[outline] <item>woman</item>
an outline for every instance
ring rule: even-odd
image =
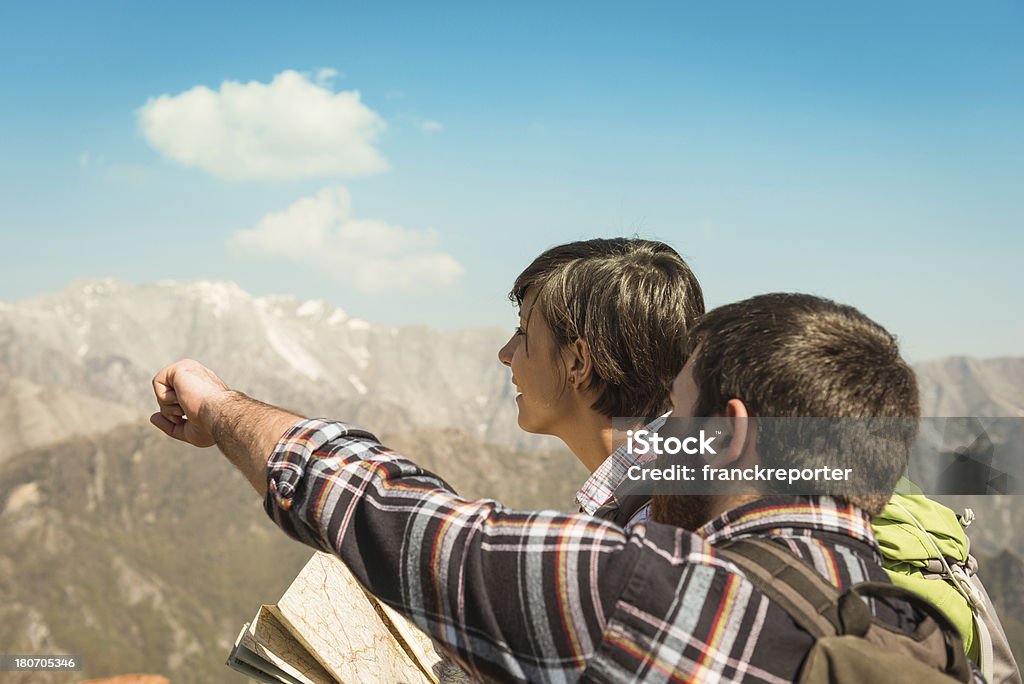
[[[686,333],[704,312],[703,294],[695,275],[677,252],[662,242],[632,238],[614,238],[575,242],[554,247],[541,254],[518,277],[508,297],[519,306],[520,326],[497,355],[512,371],[520,427],[529,432],[558,436],[592,474],[576,496],[581,510],[626,524],[643,519],[643,511],[637,517],[612,496],[631,462],[624,450],[613,451],[612,417],[650,418],[671,411],[670,386],[686,361]]]
[[[527,432],[558,436],[593,474],[576,495],[582,511],[628,524],[645,520],[646,507],[624,508],[612,493],[624,477],[628,456],[623,449],[613,452],[612,417],[647,417],[665,414],[671,409],[671,385],[685,362],[686,332],[704,312],[703,294],[695,276],[677,252],[663,242],[616,237],[575,242],[554,247],[541,254],[517,277],[509,298],[519,306],[519,326],[497,355],[510,368],[517,391],[518,425]],[[449,683],[468,682],[468,676],[452,661],[444,659],[439,680]]]

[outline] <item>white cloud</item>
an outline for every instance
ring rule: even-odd
[[[386,170],[387,164],[373,144],[385,126],[382,117],[362,103],[358,91],[333,92],[325,83],[337,73],[329,69],[321,69],[312,81],[305,75],[289,70],[276,75],[271,83],[224,81],[217,92],[200,85],[176,95],[165,94],[148,100],[138,111],[139,124],[147,141],[164,155],[182,164],[201,168],[216,176],[231,180],[286,180],[310,177],[365,175]]]
[[[332,68],[322,68],[317,71],[314,80],[317,85],[326,87],[330,87],[334,79],[339,75],[338,71]]]
[[[451,285],[461,277],[464,269],[452,256],[438,250],[439,236],[436,231],[407,229],[378,220],[353,218],[351,214],[351,197],[344,187],[329,187],[321,190],[314,196],[301,198],[282,211],[266,215],[252,228],[236,232],[228,240],[229,247],[242,253],[263,257],[283,257],[304,265],[315,266],[364,292],[417,292]]]
[[[419,122],[419,127],[425,132],[431,133],[440,131],[443,129],[443,125],[440,122],[432,120],[425,120]]]

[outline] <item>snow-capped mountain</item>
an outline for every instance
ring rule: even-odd
[[[150,379],[159,368],[179,358],[194,358],[212,367],[232,386],[261,399],[312,415],[325,415],[361,423],[375,430],[394,431],[414,426],[457,427],[486,440],[522,447],[530,440],[517,429],[509,373],[495,358],[508,333],[495,327],[443,332],[424,327],[388,327],[352,318],[337,307],[320,300],[304,301],[286,297],[255,298],[228,282],[164,282],[136,286],[110,279],[77,282],[58,293],[16,303],[0,303],[0,424],[12,438],[0,448],[0,455],[27,446],[38,446],[72,434],[102,431],[153,412]]]

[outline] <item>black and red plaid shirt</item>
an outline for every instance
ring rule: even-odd
[[[769,537],[788,547],[839,588],[865,580],[887,582],[868,517],[859,510],[824,498],[771,498],[733,509],[695,533],[656,523],[640,523],[627,532],[615,525],[586,515],[512,511],[491,500],[468,501],[457,496],[445,482],[380,444],[373,435],[342,423],[311,420],[298,423],[280,440],[268,462],[267,512],[288,534],[312,547],[337,554],[370,591],[408,617],[443,645],[469,671],[486,680],[542,682],[792,681],[812,644],[811,638],[715,551],[716,544],[744,536]],[[909,616],[880,603],[875,612],[895,626],[910,627]]]

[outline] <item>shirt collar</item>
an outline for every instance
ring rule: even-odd
[[[612,501],[615,490],[625,479],[629,468],[633,465],[644,462],[643,457],[631,453],[628,449],[627,444],[623,444],[610,455],[588,478],[576,494],[576,499],[582,511],[592,516],[598,509]],[[651,431],[659,430],[671,412],[669,411],[648,423],[644,428]]]
[[[878,547],[872,530],[870,517],[861,509],[853,505],[841,503],[829,497],[819,496],[769,496],[734,508],[696,530],[698,534],[712,544],[760,533],[783,534],[788,531],[811,531],[836,533],[862,541],[877,551]]]

